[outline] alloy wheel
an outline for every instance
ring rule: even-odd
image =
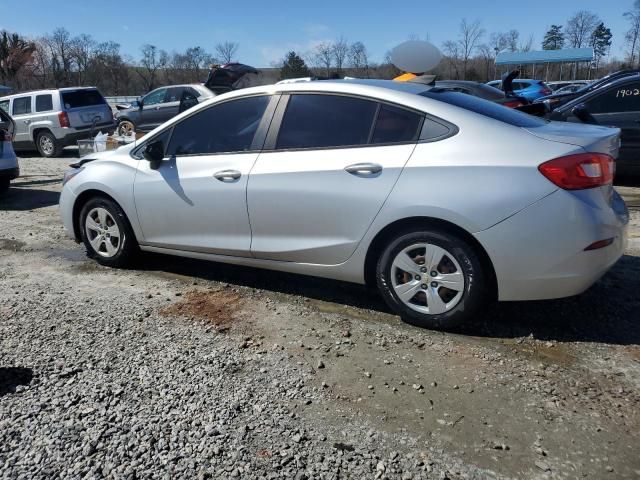
[[[40,137],[39,141],[39,145],[42,153],[46,155],[52,155],[55,149],[55,146],[52,139],[47,135],[44,135]]]
[[[465,284],[465,276],[458,262],[450,252],[443,248],[433,244],[425,243],[420,243],[408,246],[398,253],[392,262],[391,271],[391,280],[392,286],[397,296],[406,306],[420,313],[432,315],[442,314],[451,310],[459,303],[463,295]]]
[[[98,207],[89,211],[86,217],[85,224],[85,232],[88,240],[96,253],[101,256],[107,258],[115,256],[118,252],[121,246],[122,241],[120,229],[109,211],[102,207]]]

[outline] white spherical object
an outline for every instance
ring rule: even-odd
[[[410,40],[400,44],[391,50],[391,61],[397,68],[406,72],[417,73],[423,73],[438,65],[442,58],[442,54],[438,48],[429,42],[416,40]]]

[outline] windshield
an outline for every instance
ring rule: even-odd
[[[532,128],[545,125],[548,121],[477,97],[453,92],[449,92],[436,88],[420,93],[419,95],[453,105],[473,112],[517,127]]]

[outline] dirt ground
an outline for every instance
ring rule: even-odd
[[[86,322],[82,307],[98,296],[121,304],[138,297],[146,321],[164,325],[163,335],[169,336],[175,327],[215,333],[212,341],[232,345],[249,358],[277,351],[283,362],[262,367],[265,375],[285,372],[309,386],[313,400],[297,411],[299,424],[321,433],[340,455],[373,438],[373,450],[427,460],[423,472],[429,478],[429,459],[444,467],[440,478],[640,478],[640,188],[626,186],[619,189],[631,207],[631,236],[628,251],[615,267],[589,291],[576,298],[544,302],[506,303],[495,306],[486,318],[457,335],[424,330],[404,324],[384,306],[380,298],[360,286],[300,276],[145,254],[137,270],[109,270],[85,258],[83,248],[66,237],[56,211],[62,175],[74,152],[69,150],[62,159],[22,158],[20,164],[22,175],[0,203],[0,332],[0,367],[17,366],[32,369],[36,379],[56,354],[31,355],[28,365],[21,356],[20,318],[36,332],[28,337],[37,342],[38,319],[30,318],[26,305],[37,306],[44,334],[52,318],[63,313],[44,299],[53,291],[71,298],[72,305],[65,307],[66,323]],[[18,392],[3,384],[0,375],[0,423],[6,408],[20,408],[19,396],[28,394],[28,381]],[[372,475],[401,479],[401,472],[380,465]],[[257,382],[257,370],[243,371],[241,382]],[[0,447],[0,465],[11,457],[12,447]],[[80,348],[84,339],[65,336],[70,348]],[[125,317],[120,320],[133,328],[141,320]],[[402,478],[420,477],[407,466]],[[255,455],[270,456],[267,445]],[[4,463],[9,478],[17,472]],[[283,393],[280,402],[295,402]],[[25,303],[14,301],[22,295]]]

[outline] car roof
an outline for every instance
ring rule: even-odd
[[[5,100],[28,95],[51,94],[59,92],[63,92],[83,90],[97,90],[97,87],[91,86],[83,86],[81,87],[64,87],[57,89],[46,89],[34,90],[26,91],[1,97],[0,96],[0,100]]]

